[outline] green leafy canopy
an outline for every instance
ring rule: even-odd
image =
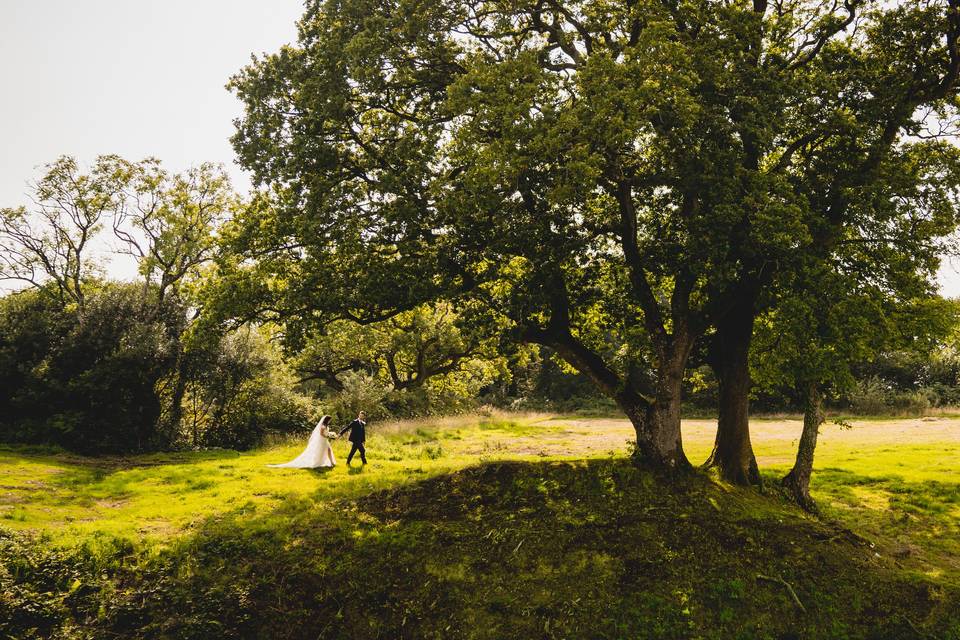
[[[436,299],[481,302],[508,320],[520,339],[549,345],[623,405],[663,402],[696,342],[740,300],[734,294],[744,281],[766,292],[779,272],[802,269],[812,254],[847,274],[866,273],[885,292],[909,282],[922,289],[936,265],[940,239],[956,226],[957,149],[930,129],[955,118],[958,22],[955,0],[922,3],[664,0],[603,1],[342,0],[309,2],[295,44],[255,60],[229,83],[245,106],[233,140],[241,162],[265,188],[263,203],[236,221],[231,238],[235,254],[222,273],[235,282],[234,307],[310,324],[347,316],[368,323]]]

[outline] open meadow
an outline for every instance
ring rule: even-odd
[[[777,479],[790,465],[801,423],[794,419],[754,420],[754,446],[766,479],[764,492],[730,485],[702,472],[672,486],[627,461],[629,422],[609,418],[497,413],[374,425],[368,443],[370,465],[345,467],[346,442],[334,441],[339,466],[325,471],[267,468],[300,453],[302,438],[247,452],[221,450],[96,459],[12,446],[1,450],[0,612],[11,619],[0,630],[13,637],[92,638],[115,636],[142,638],[537,637],[768,638],[801,631],[805,637],[960,638],[960,418],[852,420],[847,427],[824,424],[812,487],[823,517],[799,511],[777,489]],[[709,419],[684,421],[685,446],[694,463],[707,458],[716,426]],[[309,623],[278,629],[288,619],[306,619]]]
[[[393,423],[374,427],[369,445],[371,464],[362,469],[356,459],[350,469],[343,462],[350,444],[344,441],[333,444],[339,463],[333,470],[274,469],[265,465],[293,458],[303,446],[303,438],[247,452],[226,450],[154,454],[135,457],[91,458],[26,448],[0,448],[0,526],[44,534],[54,544],[84,543],[110,536],[125,537],[136,545],[162,546],[226,512],[246,514],[268,513],[292,499],[306,499],[313,505],[329,504],[486,462],[513,460],[558,461],[625,457],[634,430],[627,420],[589,417],[497,413],[489,415]],[[823,426],[811,489],[825,515],[867,538],[897,563],[928,576],[960,584],[960,417],[928,417],[924,418],[853,420],[848,429],[829,421]],[[753,419],[753,444],[769,490],[775,491],[776,481],[791,466],[802,424],[799,419]],[[714,441],[715,420],[684,420],[684,446],[694,464],[706,459]]]
[[[10,98],[0,108],[0,388],[0,640],[409,640],[653,639],[660,640],[960,640],[960,272],[955,261],[960,243],[960,0],[889,1],[849,0],[541,0],[525,2],[324,0],[139,3],[104,0],[94,3],[0,2],[6,52],[0,66]],[[827,420],[830,411],[868,417]]]

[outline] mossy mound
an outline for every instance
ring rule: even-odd
[[[396,490],[378,492],[353,502],[325,505],[299,499],[268,515],[233,514],[215,518],[171,549],[89,566],[91,577],[75,576],[66,584],[42,584],[28,561],[4,578],[4,594],[16,589],[23,607],[34,593],[64,589],[53,606],[26,614],[2,631],[15,636],[175,638],[802,638],[960,638],[960,589],[906,574],[853,533],[808,516],[777,497],[720,485],[701,475],[668,482],[623,460],[485,464]],[[33,563],[75,563],[76,557],[39,558]]]

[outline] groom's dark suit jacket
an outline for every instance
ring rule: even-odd
[[[350,431],[349,440],[351,443],[362,444],[365,442],[365,423],[357,418],[339,432],[339,435],[343,435],[345,432]]]

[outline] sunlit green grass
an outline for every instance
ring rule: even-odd
[[[811,483],[811,492],[826,518],[835,519],[872,542],[879,554],[894,559],[901,567],[935,578],[946,578],[960,583],[960,440],[931,441],[923,432],[925,423],[915,420],[887,421],[902,431],[897,437],[877,439],[887,425],[879,425],[861,436],[866,426],[877,421],[858,420],[859,425],[837,438],[839,426],[828,424],[822,428],[822,441],[817,451],[815,469]],[[755,448],[769,486],[789,471],[795,451],[796,440],[763,436],[763,420],[753,426]],[[912,429],[921,437],[911,438]]]
[[[812,480],[813,494],[819,501],[826,516],[838,519],[877,544],[878,552],[894,558],[903,566],[936,578],[947,577],[960,581],[960,447],[954,444],[936,445],[901,445],[895,449],[885,448],[870,451],[842,450],[821,463]]]
[[[349,499],[492,460],[550,460],[625,456],[632,431],[628,423],[535,415],[494,414],[393,425],[372,425],[368,447],[370,466],[346,468],[347,441],[333,443],[339,466],[323,471],[269,468],[265,465],[293,459],[305,444],[305,435],[275,446],[242,453],[227,450],[147,455],[120,459],[94,459],[33,449],[0,448],[0,527],[44,532],[54,544],[68,544],[103,537],[119,537],[154,547],[191,532],[217,513],[269,514],[281,506],[319,507],[336,499]],[[877,543],[878,552],[896,557],[905,567],[933,577],[960,577],[960,442],[876,438],[877,429],[840,433],[837,425],[824,425],[812,490],[824,513]],[[754,446],[770,487],[790,467],[800,425],[776,420],[757,420],[753,429]],[[699,462],[708,457],[714,430],[709,421],[685,422],[684,445],[692,461]]]
[[[147,455],[124,459],[89,459],[63,454],[33,453],[15,448],[0,448],[0,526],[45,531],[56,542],[67,542],[95,534],[156,538],[188,531],[214,513],[237,510],[269,511],[286,501],[307,496],[318,502],[333,499],[350,498],[427,476],[448,472],[484,460],[525,457],[511,454],[510,439],[523,435],[548,435],[556,426],[533,426],[534,417],[512,419],[472,417],[437,425],[414,425],[407,430],[390,427],[372,434],[367,444],[371,464],[361,469],[357,458],[350,469],[344,464],[350,443],[335,441],[333,446],[339,465],[331,470],[274,469],[266,465],[292,459],[303,449],[305,438],[291,439],[287,444],[243,453],[228,450]]]

